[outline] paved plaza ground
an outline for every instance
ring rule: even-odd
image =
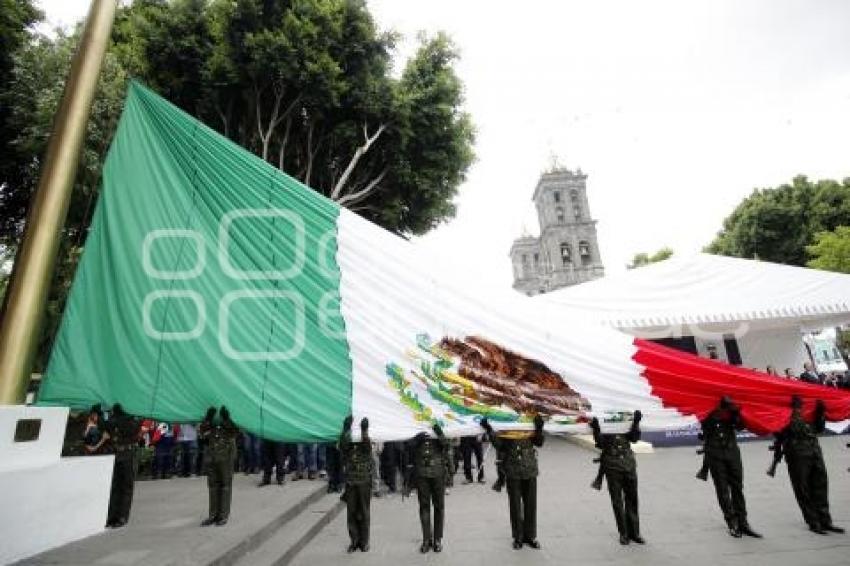
[[[747,498],[752,526],[766,536],[763,540],[737,539],[728,536],[715,497],[713,485],[694,478],[700,462],[693,448],[657,449],[654,454],[638,455],[640,509],[642,532],[648,545],[623,547],[619,544],[607,491],[598,492],[589,487],[596,470],[591,451],[566,442],[550,441],[540,453],[538,529],[542,550],[512,550],[506,494],[495,494],[488,486],[458,485],[447,499],[447,531],[443,554],[422,556],[417,553],[420,540],[416,501],[394,497],[373,502],[372,552],[365,554],[359,553],[350,560],[351,565],[446,564],[473,566],[552,564],[615,565],[721,565],[725,566],[850,565],[850,535],[820,536],[807,531],[795,502],[784,463],[773,480],[765,474],[770,458],[766,442],[742,443]],[[831,482],[830,492],[834,522],[850,529],[850,451],[845,448],[846,437],[822,439]],[[331,523],[293,562],[300,566],[339,565],[347,540],[344,513]]]
[[[195,525],[203,517],[206,503],[205,481],[201,479],[139,482],[131,525],[120,531],[104,533],[33,558],[27,564],[84,564],[137,565],[234,563],[255,565],[289,563],[305,566],[349,564],[358,565],[456,564],[465,566],[507,564],[689,565],[763,565],[850,565],[850,535],[818,536],[807,531],[795,502],[784,463],[773,480],[764,474],[770,459],[766,441],[742,444],[751,525],[766,536],[763,540],[729,538],[715,500],[713,485],[693,478],[700,462],[693,448],[657,449],[654,454],[638,455],[642,530],[648,545],[620,547],[606,491],[598,492],[588,487],[596,471],[592,451],[562,440],[549,439],[540,454],[539,503],[538,525],[542,549],[514,551],[511,546],[506,495],[491,491],[489,481],[493,479],[492,452],[487,459],[488,485],[457,485],[447,499],[447,520],[444,553],[419,555],[420,541],[416,497],[403,501],[397,494],[372,501],[372,552],[347,555],[346,513],[332,514],[340,509],[336,495],[316,496],[306,504],[304,500],[324,484],[304,481],[262,489],[255,488],[256,477],[237,476],[235,507],[228,527],[201,529]],[[845,448],[846,437],[822,438],[829,472],[832,509],[835,523],[850,528],[850,451]],[[274,533],[255,536],[297,503],[304,509]],[[252,536],[262,544],[246,545],[240,543]]]

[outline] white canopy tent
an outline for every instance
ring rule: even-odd
[[[590,322],[610,326],[639,337],[666,340],[685,339],[703,356],[713,352],[721,359],[763,369],[770,363],[781,373],[786,367],[798,372],[808,356],[801,337],[802,333],[850,323],[850,275],[841,274],[752,260],[704,254],[674,257],[665,261],[542,295],[534,299],[557,305]]]

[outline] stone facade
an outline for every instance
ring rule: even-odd
[[[563,168],[558,168],[542,174],[533,195],[540,227],[540,237],[524,235],[513,242],[510,252],[513,267],[514,289],[529,296],[603,277],[604,271],[599,250],[596,229],[596,221],[591,218],[586,191],[587,175],[578,170],[574,172]]]

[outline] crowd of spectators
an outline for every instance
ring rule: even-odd
[[[327,479],[329,492],[341,492],[344,483],[339,451],[335,443],[282,443],[262,439],[246,431],[242,431],[237,441],[237,456],[234,463],[234,471],[249,475],[258,475],[258,486],[270,485],[274,479],[279,485],[287,481]],[[141,422],[136,462],[138,479],[165,480],[175,477],[205,476],[204,457],[204,443],[198,438],[198,425],[194,423],[167,423],[146,419]],[[406,442],[387,442],[375,444],[373,492],[375,496],[402,491],[405,479],[406,453]],[[99,411],[92,411],[69,419],[64,455],[101,454],[103,414]],[[447,461],[447,488],[452,486],[454,476],[462,465],[466,483],[484,482],[481,438],[470,437],[460,440],[450,440]],[[475,468],[471,465],[475,456]]]
[[[802,371],[796,376],[791,368],[785,368],[781,376],[788,379],[837,388],[850,389],[850,371],[838,372],[840,371],[824,372],[816,372],[811,362],[805,362]],[[765,370],[769,375],[780,377],[774,366],[768,365]]]

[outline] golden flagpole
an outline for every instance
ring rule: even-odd
[[[18,404],[24,400],[36,347],[39,339],[48,290],[51,283],[58,247],[66,216],[86,128],[104,57],[107,50],[116,9],[116,0],[93,0],[87,18],[78,49],[73,59],[60,105],[54,120],[54,127],[48,146],[38,185],[29,210],[24,235],[18,250],[4,301],[0,323],[0,405]]]

